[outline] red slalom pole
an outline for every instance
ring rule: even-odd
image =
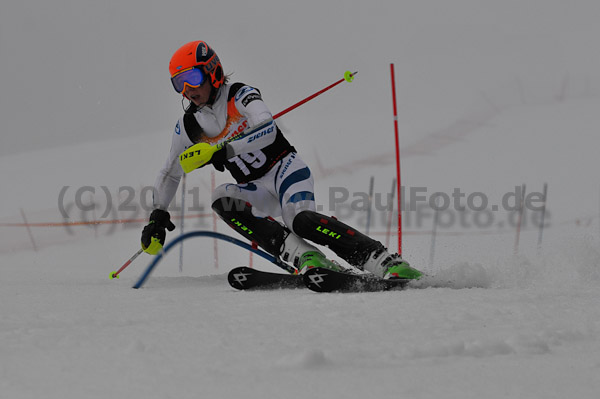
[[[118,271],[110,273],[110,279],[119,278],[119,274],[130,264],[144,251],[141,247],[121,268]]]
[[[346,71],[343,78],[321,90],[313,94],[293,105],[280,112],[273,117],[274,120],[282,116],[314,98],[323,93],[327,91],[341,83],[345,81],[350,82],[354,79],[353,78],[358,72],[351,73],[350,71]]]
[[[253,268],[253,256],[254,252],[250,251],[249,266],[251,268]],[[258,249],[258,244],[255,242],[253,240],[251,244],[253,249]]]
[[[394,65],[392,62],[390,65],[391,79],[392,91],[395,137],[396,159],[397,189],[398,213],[398,254],[402,256],[402,219],[401,196],[401,182],[400,163],[399,140],[399,135],[397,111],[397,107],[395,85]]]

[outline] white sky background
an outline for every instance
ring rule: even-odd
[[[339,78],[346,69],[361,71],[351,90],[338,90],[290,114],[288,125],[301,120],[307,130],[333,131],[364,138],[364,130],[389,129],[390,99],[388,64],[396,63],[401,124],[405,138],[417,138],[421,133],[447,125],[481,101],[480,94],[520,81],[529,95],[544,95],[543,90],[557,90],[568,75],[572,86],[597,88],[600,59],[597,44],[600,4],[596,1],[531,0],[379,1],[366,2],[328,1],[281,2],[272,0],[244,1],[70,1],[7,1],[0,5],[0,103],[1,154],[119,136],[143,135],[149,131],[170,131],[180,112],[179,96],[172,91],[168,77],[168,61],[174,50],[187,41],[203,39],[217,50],[227,72],[234,72],[233,79],[258,86],[275,113]],[[379,136],[369,133],[376,143]]]

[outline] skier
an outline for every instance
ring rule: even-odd
[[[160,252],[166,236],[165,229],[171,231],[175,228],[167,209],[175,194],[183,172],[210,164],[219,171],[228,170],[237,183],[222,184],[212,192],[212,209],[231,227],[244,237],[256,243],[267,252],[295,266],[301,273],[313,267],[324,267],[340,271],[339,265],[325,258],[324,254],[308,241],[327,247],[351,265],[387,279],[401,278],[416,279],[421,278],[421,272],[411,267],[397,254],[390,254],[382,244],[334,218],[316,212],[312,173],[276,125],[258,89],[241,83],[230,84],[217,55],[209,45],[202,41],[193,41],[179,48],[171,58],[169,68],[174,89],[191,102],[176,124],[169,156],[156,181],[153,200],[155,208],[142,232],[141,244],[145,252],[152,254]],[[237,140],[232,139],[251,128],[257,128],[254,132]],[[273,218],[281,217],[283,224]]]

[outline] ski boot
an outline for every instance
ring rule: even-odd
[[[416,280],[422,277],[422,273],[419,271],[413,268],[397,254],[389,254],[385,248],[380,248],[373,251],[363,266],[365,270],[369,271],[380,277],[387,279],[412,279]]]
[[[284,261],[292,263],[298,270],[298,274],[303,274],[309,269],[317,267],[329,269],[336,271],[343,271],[339,264],[327,259],[324,254],[304,240],[291,232],[284,241],[280,254],[281,257]]]

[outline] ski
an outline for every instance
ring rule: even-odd
[[[317,292],[331,292],[335,291],[348,292],[375,292],[401,289],[405,287],[410,280],[404,279],[388,280],[380,278],[370,274],[351,274],[323,268],[313,268],[303,274],[303,280],[305,285],[311,290]]]
[[[258,270],[243,266],[232,269],[228,274],[228,282],[234,289],[242,290],[255,289],[253,290],[270,289],[299,288],[304,288],[304,285],[302,277],[294,274],[288,274],[268,272]]]

